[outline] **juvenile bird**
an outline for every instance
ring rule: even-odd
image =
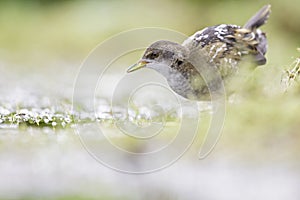
[[[239,63],[247,57],[256,65],[263,65],[267,62],[265,56],[267,49],[267,43],[266,34],[261,31],[259,27],[266,23],[271,11],[271,6],[267,5],[263,7],[252,17],[248,21],[243,27],[236,25],[224,24],[208,27],[197,32],[188,38],[181,44],[163,40],[155,42],[147,48],[141,60],[129,68],[126,72],[132,72],[144,67],[154,69],[165,77],[172,90],[183,97],[192,100],[210,100],[210,93],[219,89],[219,85],[220,79],[214,78],[214,76],[208,77],[203,77],[202,71],[209,69],[213,66],[217,68],[221,76],[221,80],[225,82],[238,72],[239,67]]]

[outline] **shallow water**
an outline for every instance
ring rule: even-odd
[[[71,129],[56,131],[52,129],[41,130],[33,128],[26,130],[0,130],[1,143],[0,148],[0,177],[0,191],[2,199],[26,197],[39,199],[43,197],[53,198],[75,196],[96,199],[106,196],[112,199],[155,199],[263,199],[298,199],[300,194],[298,189],[299,183],[299,169],[291,162],[262,162],[243,160],[235,152],[223,152],[218,148],[211,156],[203,160],[198,160],[193,150],[189,151],[184,157],[170,167],[154,173],[142,175],[131,175],[117,172],[104,166],[91,157],[83,147],[78,137]],[[94,143],[101,144],[101,140]],[[89,138],[93,140],[94,136]]]

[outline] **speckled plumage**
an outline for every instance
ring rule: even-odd
[[[209,27],[197,32],[181,44],[191,50],[200,48],[204,50],[207,54],[209,59],[208,62],[214,63],[217,67],[221,68],[228,68],[227,72],[221,73],[223,77],[225,77],[236,71],[239,63],[245,55],[253,55],[253,61],[258,65],[262,65],[266,63],[266,59],[264,56],[266,52],[267,46],[266,36],[263,32],[258,29],[254,30],[248,30],[236,25],[230,25],[223,24]]]
[[[221,77],[224,81],[237,73],[239,68],[239,63],[246,57],[251,58],[255,65],[262,65],[266,63],[265,54],[267,50],[267,41],[265,33],[257,29],[267,21],[270,13],[270,5],[267,5],[257,12],[243,27],[235,25],[224,24],[208,27],[197,32],[180,44],[168,41],[158,41],[149,46],[146,50],[140,62],[143,62],[146,67],[154,69],[165,76],[171,88],[180,95],[188,99],[199,100],[210,100],[210,92],[215,92],[208,89],[218,90],[218,84],[215,78],[203,77],[202,71],[212,66],[216,66],[220,73]],[[129,73],[137,69],[130,68]]]

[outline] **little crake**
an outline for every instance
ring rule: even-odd
[[[213,66],[217,68],[223,81],[227,81],[231,77],[236,74],[239,68],[239,63],[247,58],[256,65],[263,65],[267,62],[265,56],[267,49],[267,42],[266,35],[258,28],[267,22],[270,12],[271,5],[267,5],[262,8],[242,27],[235,25],[224,24],[208,27],[197,32],[180,44],[174,42],[161,40],[150,45],[146,50],[141,60],[129,68],[126,72],[132,72],[144,67],[154,69],[166,78],[171,89],[178,94],[190,100],[210,100],[210,92],[218,89],[218,80],[213,78],[203,78],[202,70]]]

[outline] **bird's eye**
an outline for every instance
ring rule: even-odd
[[[147,58],[152,59],[154,59],[158,57],[160,55],[157,53],[153,52],[149,54],[148,53]]]
[[[177,58],[176,62],[179,67],[181,64],[183,64],[183,61],[182,60],[178,60]]]

